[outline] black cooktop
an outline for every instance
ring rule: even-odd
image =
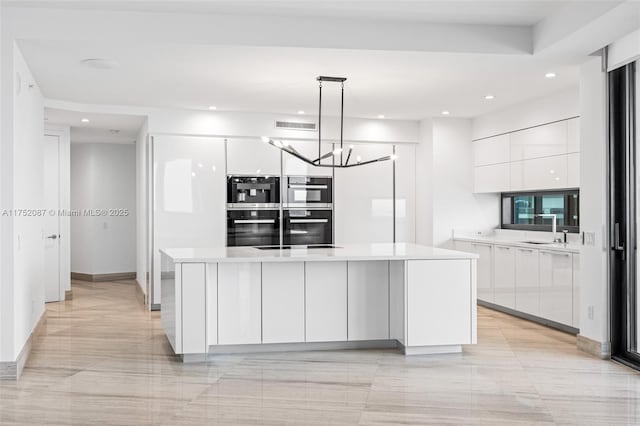
[[[334,245],[274,245],[272,246],[262,246],[254,247],[260,250],[271,250],[292,249],[322,249],[337,248],[341,248]]]

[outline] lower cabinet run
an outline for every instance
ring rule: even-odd
[[[508,312],[526,314],[543,323],[574,332],[579,328],[579,254],[567,251],[539,248],[530,248],[504,243],[497,244],[456,241],[456,249],[478,254],[478,300],[496,308],[508,308]]]
[[[188,263],[176,263],[164,273],[162,322],[175,353],[185,356],[204,356],[208,354],[268,350],[297,350],[330,348],[399,347],[405,354],[461,352],[461,345],[476,343],[476,259],[439,260],[311,261]]]

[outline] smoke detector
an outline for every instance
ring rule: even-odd
[[[103,70],[107,70],[117,68],[120,64],[115,60],[111,59],[99,58],[88,58],[81,61],[81,65],[82,64],[90,68]]]

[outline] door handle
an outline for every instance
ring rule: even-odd
[[[234,223],[243,224],[270,224],[275,223],[275,219],[256,219],[254,220],[234,220]]]
[[[313,223],[328,223],[328,219],[290,219],[290,223],[308,224]]]
[[[54,240],[58,238],[58,235],[54,234],[48,236],[45,238],[50,239],[54,239]]]
[[[620,240],[620,224],[615,222],[614,227],[614,245],[613,250],[620,251],[624,251],[624,245]]]

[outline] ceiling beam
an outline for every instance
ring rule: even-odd
[[[125,11],[53,9],[12,7],[4,7],[3,27],[16,39],[73,40],[92,40],[132,42],[227,45],[374,50],[495,54],[532,54],[532,27],[526,26],[452,24],[433,24],[310,17],[273,17],[196,14],[174,14]]]

